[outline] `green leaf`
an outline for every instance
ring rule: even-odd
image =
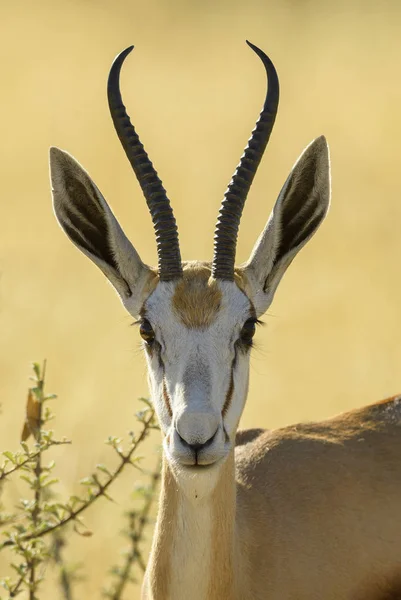
[[[0,580],[0,584],[6,591],[11,592],[11,588],[10,586],[11,582],[9,577],[8,577]]]
[[[9,451],[3,451],[3,453],[2,454],[7,458],[14,464],[16,464],[16,455]]]
[[[88,476],[90,477],[86,477],[80,480],[80,484],[82,485],[91,486],[95,485],[96,483],[93,478],[93,476]]]
[[[111,473],[107,467],[103,464],[98,464],[97,463],[96,468],[104,473],[110,477],[112,476]]]
[[[79,503],[83,503],[84,501],[79,497],[75,495],[71,495],[69,499],[69,503],[74,507]]]
[[[31,390],[36,397],[38,401],[42,401],[42,391],[40,387],[38,386],[34,386],[36,387],[31,388]]]
[[[58,478],[54,478],[45,482],[42,486],[42,488],[44,488],[48,487],[57,483],[59,483],[59,479]]]
[[[35,485],[35,479],[22,474],[21,476],[20,474],[20,479],[24,480],[25,481],[32,487],[36,486]]]
[[[24,441],[21,441],[20,444],[23,449],[25,453],[25,454],[29,455],[30,453],[28,444]]]
[[[41,379],[41,372],[39,363],[35,362],[32,365],[32,367],[34,371],[35,375],[38,381],[39,380]]]
[[[151,403],[150,399],[144,397],[140,397],[139,400],[139,401],[143,403],[148,407],[151,409],[153,409],[152,403]]]

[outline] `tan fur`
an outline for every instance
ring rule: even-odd
[[[142,292],[142,301],[145,302],[157,286],[160,280],[158,274],[156,270],[150,267],[147,272],[147,276]],[[142,307],[139,312],[140,316],[144,316],[145,310],[144,304],[142,304]]]
[[[216,280],[211,277],[211,269],[209,264],[205,263],[189,263],[184,266],[183,278],[177,283],[172,301],[173,309],[186,327],[191,328],[204,328],[210,325],[214,320],[216,315],[220,308],[222,296]]]
[[[231,453],[223,468],[223,473],[212,495],[213,511],[212,521],[213,525],[213,534],[211,548],[211,560],[212,568],[209,575],[208,600],[235,600],[235,542],[235,498],[234,453]]]
[[[236,480],[233,476],[234,456],[230,455],[222,468],[221,476],[211,500],[213,531],[210,550],[212,568],[203,574],[209,579],[207,600],[358,600],[363,597],[381,600],[399,597],[398,576],[401,570],[401,395],[343,414],[323,422],[299,424],[274,431],[254,430],[238,433],[235,457]],[[169,597],[168,584],[175,575],[169,569],[169,557],[173,551],[177,486],[165,463],[159,515],[150,559],[146,598],[153,600],[185,600],[189,597],[198,598],[194,589],[191,596]]]
[[[177,511],[177,487],[172,474],[165,459],[163,459],[162,467],[161,490],[158,517],[153,538],[151,554],[153,559],[148,565],[146,572],[146,576],[142,590],[142,597],[145,599],[156,599],[169,598],[170,568],[170,553],[166,552],[165,541],[166,537],[172,540],[173,536],[174,518]]]
[[[159,276],[156,270],[156,269],[149,268],[148,276],[146,284],[143,291],[143,294],[147,299],[150,295],[154,290],[159,282]]]
[[[240,267],[235,267],[234,276],[234,280],[238,287],[248,298],[251,302],[250,298],[252,297],[252,291],[245,272],[244,268]]]
[[[398,572],[389,573],[387,576],[378,578],[374,577],[365,585],[363,587],[362,591],[350,600],[401,600],[401,565]]]

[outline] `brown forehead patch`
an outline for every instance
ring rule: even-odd
[[[183,278],[177,283],[172,300],[173,307],[180,320],[189,328],[201,329],[206,327],[213,323],[220,308],[222,295],[217,282],[211,276],[211,269],[208,264],[200,263],[184,265]]]

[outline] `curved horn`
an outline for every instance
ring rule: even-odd
[[[279,99],[279,81],[274,65],[266,54],[247,40],[247,43],[261,59],[265,67],[268,80],[268,89],[264,105],[258,121],[238,166],[225,194],[219,213],[215,231],[214,254],[212,269],[212,274],[215,279],[234,280],[234,266],[237,238],[240,220],[247,195],[268,142],[275,121]]]
[[[119,54],[113,62],[108,79],[107,92],[110,111],[116,131],[141,187],[150,211],[156,235],[158,258],[158,268],[160,280],[169,281],[182,276],[182,268],[177,229],[176,223],[170,203],[165,190],[132,124],[122,101],[119,82],[122,63],[135,46],[130,46]]]

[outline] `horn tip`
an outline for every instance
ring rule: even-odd
[[[121,66],[126,57],[129,55],[134,48],[134,45],[130,45],[125,49],[120,52],[116,57],[114,61],[114,64],[119,65]]]
[[[260,49],[256,47],[253,43],[248,40],[245,40],[247,45],[252,49],[255,51]]]
[[[252,43],[248,40],[246,40],[247,45],[261,58],[264,63],[267,61],[271,62],[270,61],[270,60],[264,52],[257,46]]]
[[[131,45],[129,46],[121,52],[119,56],[123,57],[124,58],[129,54],[131,53],[134,48],[134,45]]]

